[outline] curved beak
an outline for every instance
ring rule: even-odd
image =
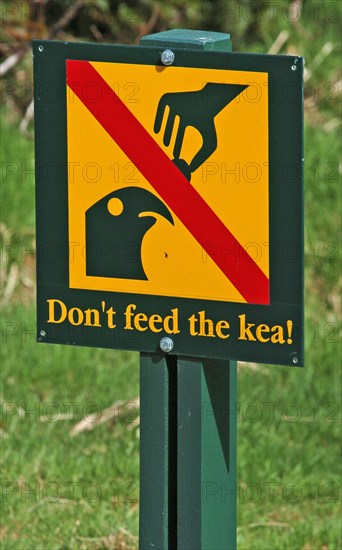
[[[174,225],[174,221],[172,216],[169,210],[166,206],[157,196],[150,194],[149,196],[149,200],[144,202],[143,207],[144,205],[144,210],[138,214],[138,218],[149,217],[155,217],[157,214],[163,217],[173,225]]]

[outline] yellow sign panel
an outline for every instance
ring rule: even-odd
[[[101,100],[101,89],[91,80],[83,92],[87,99],[87,106],[69,86],[67,92],[68,157],[69,275],[70,288],[238,302],[247,302],[238,284],[232,282],[212,257],[219,257],[221,262],[239,264],[239,251],[229,246],[225,240],[210,241],[210,231],[206,244],[199,241],[110,135],[88,107]],[[148,65],[93,62],[92,66],[165,153],[191,180],[191,185],[252,259],[264,276],[269,278],[269,254],[268,115],[268,73],[177,67],[162,68]],[[212,109],[213,119],[207,129],[193,122],[198,111],[198,121],[208,111],[206,101],[220,104],[215,93],[226,94],[229,85],[240,85],[242,90],[236,97],[222,100],[223,108]],[[97,233],[97,215],[109,217],[110,221],[105,227],[107,243],[113,235],[109,261],[121,267],[116,271],[96,270],[96,263],[101,264],[109,250],[101,247],[101,224]],[[137,215],[143,226],[140,239],[135,226],[134,240],[129,237],[132,228],[125,202],[130,200],[131,195],[135,195],[135,204],[142,207]],[[203,162],[195,160],[210,138],[217,145]],[[171,99],[180,100],[184,99],[182,115],[178,116],[172,109]],[[198,213],[188,203],[189,215],[196,217]],[[191,174],[186,170],[198,162]],[[193,104],[200,96],[199,109]],[[155,159],[146,157],[146,166]],[[119,129],[123,134],[126,130],[124,125]],[[144,149],[144,142],[136,146]]]

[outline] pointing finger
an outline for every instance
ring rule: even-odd
[[[161,127],[164,114],[166,105],[167,105],[167,97],[165,97],[169,94],[164,94],[161,98],[159,102],[155,119],[154,126],[154,132],[158,134],[161,128]]]
[[[180,119],[179,125],[177,133],[173,152],[174,158],[179,158],[180,156],[182,146],[185,132],[186,126],[182,121],[182,119]]]
[[[164,145],[167,146],[170,144],[173,129],[176,115],[170,110],[165,129],[163,141]]]

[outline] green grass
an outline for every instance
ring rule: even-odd
[[[117,400],[135,398],[138,394],[138,355],[133,353],[70,347],[37,345],[29,331],[34,329],[34,313],[32,305],[28,310],[19,306],[8,308],[3,317],[3,342],[2,427],[3,431],[2,452],[2,501],[5,519],[3,524],[4,548],[81,548],[84,543],[88,549],[93,547],[93,542],[84,539],[96,539],[120,532],[120,528],[137,533],[138,470],[139,441],[134,412],[122,421],[112,421],[75,437],[70,436],[70,429],[76,422],[112,405]],[[67,412],[74,417],[70,420],[61,420]],[[133,421],[133,430],[126,429]],[[45,416],[46,422],[40,421]]]
[[[18,121],[15,117],[13,122],[6,111],[1,110],[1,119],[2,137],[1,141],[2,165],[2,184],[1,191],[2,213],[2,222],[11,228],[15,228],[16,231],[28,229],[33,230],[35,218],[34,203],[35,198],[34,191],[34,174],[33,141],[29,139],[25,139],[18,135],[17,125]]]

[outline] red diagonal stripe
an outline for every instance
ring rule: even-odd
[[[174,213],[181,221],[248,303],[261,304],[269,304],[269,280],[220,219],[189,182],[105,81],[88,61],[67,60],[67,84],[157,192]],[[229,254],[221,254],[223,246]],[[98,91],[94,99],[94,87]]]

